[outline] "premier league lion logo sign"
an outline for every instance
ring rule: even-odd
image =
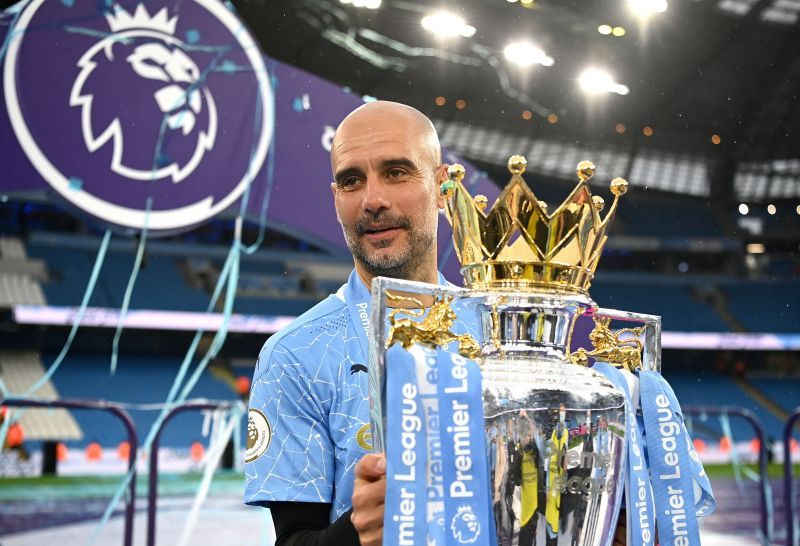
[[[270,142],[274,114],[271,88],[259,49],[237,17],[218,0],[169,0],[107,4],[78,0],[74,3],[33,0],[21,14],[8,49],[4,75],[4,92],[9,116],[17,138],[35,168],[64,200],[107,224],[132,230],[147,229],[167,233],[189,228],[210,219],[239,199],[262,165]]]

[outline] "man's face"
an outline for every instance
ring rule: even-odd
[[[338,220],[342,226],[347,243],[356,260],[372,275],[400,278],[410,278],[415,269],[427,260],[435,259],[435,246],[438,210],[444,204],[437,196],[438,179],[444,173],[417,124],[402,116],[388,114],[378,117],[372,113],[350,120],[339,129],[332,152],[332,163],[335,180],[332,185]]]

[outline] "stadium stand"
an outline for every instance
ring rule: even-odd
[[[729,330],[724,321],[707,305],[693,298],[691,294],[692,279],[684,277],[671,277],[654,274],[630,274],[600,273],[590,289],[592,297],[600,306],[631,311],[661,315],[664,330],[679,331],[695,331],[720,332]]]
[[[38,280],[44,278],[46,270],[42,261],[29,260],[23,243],[19,238],[11,237],[0,237],[0,308],[12,306],[16,304],[45,304],[45,297]]]
[[[763,392],[768,394],[773,401],[787,414],[797,409],[800,405],[800,380],[796,379],[792,379],[767,377],[756,377],[749,380],[757,388]]]
[[[0,379],[12,395],[26,395],[46,400],[53,400],[63,397],[50,380],[32,393],[27,393],[44,374],[45,370],[37,354],[29,351],[1,351],[0,356]],[[63,409],[30,409],[18,412],[20,422],[27,441],[59,441],[66,440],[79,441],[83,439],[81,428],[69,412]]]
[[[110,375],[110,364],[108,359],[93,356],[71,355],[63,364],[52,380],[63,398],[97,399],[100,394],[103,399],[125,404],[135,422],[141,442],[150,430],[177,374],[180,362],[170,359],[121,357],[115,375]],[[88,443],[94,441],[105,447],[115,446],[124,439],[124,429],[118,420],[104,413],[92,411],[74,411],[73,415],[83,431],[83,440],[66,442],[68,446],[84,446]],[[176,417],[165,429],[161,444],[167,447],[188,449],[193,442],[201,439],[203,427],[203,416],[197,413],[187,413]],[[206,370],[190,394],[190,398],[204,398],[212,400],[235,400],[238,396],[224,383],[216,379]],[[102,394],[98,393],[97,384],[103,384]],[[45,357],[45,363],[50,364],[54,357]]]
[[[620,207],[617,215],[621,221],[620,224],[627,233],[642,236],[653,236],[663,240],[674,238],[714,238],[723,236],[722,230],[718,222],[709,213],[708,206],[701,201],[681,200],[680,206],[662,206],[649,200],[640,200],[635,202],[627,203],[625,207]]]
[[[600,306],[662,315],[664,330],[698,332],[753,331],[800,332],[800,319],[790,313],[786,302],[800,301],[800,287],[792,281],[752,280],[714,275],[670,275],[653,272],[626,272],[602,271],[592,284],[591,295]],[[348,261],[314,253],[268,250],[243,258],[234,313],[297,316],[340,286],[352,267]],[[222,268],[226,249],[223,245],[151,241],[132,297],[131,309],[203,311]],[[162,403],[179,367],[178,359],[122,356],[116,376],[109,376],[109,359],[72,354],[53,379],[62,397],[92,398],[98,392],[93,385],[104,383],[103,396],[107,399],[134,405]],[[40,290],[51,305],[79,305],[97,253],[98,239],[61,234],[34,232],[29,235],[27,246],[12,243],[1,255],[23,255],[28,262],[40,264],[39,278],[46,279]],[[664,369],[684,405],[707,404],[740,405],[756,412],[770,437],[780,437],[782,421],[763,403],[749,395],[729,376],[710,369],[690,374]],[[91,305],[118,309],[133,265],[135,246],[132,242],[118,242],[110,247]],[[122,427],[107,415],[77,411],[74,416],[84,433],[83,441],[72,440],[70,445],[83,445],[92,440],[109,447],[122,440]],[[203,421],[199,415],[185,415],[165,432],[165,445],[186,448],[197,439]],[[796,382],[759,380],[752,383],[766,398],[788,410],[797,404],[792,402],[800,388]],[[191,395],[231,401],[239,396],[230,385],[207,370]],[[156,418],[157,410],[130,409],[141,435],[146,433]],[[730,420],[735,439],[747,440],[753,436],[747,424],[737,419]],[[703,425],[711,440],[723,434],[718,420],[712,419]],[[706,234],[719,233],[712,217],[704,218]],[[688,209],[663,213],[699,216]],[[628,220],[638,223],[635,209]]]
[[[767,436],[773,439],[779,439],[782,435],[784,421],[773,414],[744,392],[730,376],[716,372],[705,370],[699,370],[695,373],[671,372],[668,365],[664,367],[664,374],[681,402],[682,406],[699,406],[720,405],[742,407],[754,412],[763,426]],[[747,441],[754,437],[753,429],[743,420],[738,418],[730,418],[731,431],[735,441]],[[719,418],[711,417],[704,421],[698,420],[699,430],[706,432],[713,441],[719,438],[724,434]],[[796,393],[799,382],[784,382],[793,385]],[[775,396],[775,391],[771,389],[766,391],[771,397]]]
[[[744,281],[734,282],[730,281],[723,285],[729,308],[749,331],[758,332],[800,332],[800,315],[797,311],[797,302],[800,302],[800,283],[788,281]]]

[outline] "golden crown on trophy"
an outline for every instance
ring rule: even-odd
[[[522,177],[527,165],[524,156],[514,155],[507,161],[512,177],[490,210],[485,212],[488,202],[484,196],[472,197],[462,183],[465,172],[463,165],[453,164],[448,169],[449,180],[442,183],[441,190],[446,198],[446,212],[453,229],[454,246],[462,267],[466,287],[481,290],[544,291],[571,294],[586,294],[607,238],[607,232],[613,220],[619,197],[626,193],[628,182],[621,178],[612,179],[610,188],[615,198],[604,218],[599,215],[604,209],[604,198],[590,194],[589,182],[595,174],[595,165],[589,161],[582,161],[577,166],[578,184],[562,204],[550,214],[546,203],[539,201]]]

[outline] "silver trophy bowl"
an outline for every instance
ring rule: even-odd
[[[453,298],[453,308],[460,321],[477,326],[472,334],[481,346],[478,362],[481,369],[491,502],[499,546],[595,546],[612,544],[624,488],[625,462],[625,396],[602,375],[571,361],[568,346],[576,318],[587,311],[622,320],[637,320],[650,326],[645,339],[645,368],[655,369],[660,323],[657,317],[597,309],[589,297],[552,294],[482,292],[383,278],[373,280],[370,361],[370,395],[373,447],[378,452],[385,451],[385,358],[389,307],[386,292]]]

